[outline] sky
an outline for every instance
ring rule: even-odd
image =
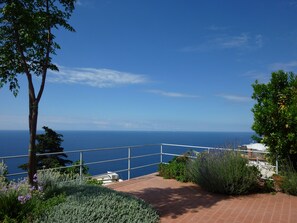
[[[252,108],[255,102],[250,98],[253,92],[252,85],[257,79],[262,83],[268,83],[272,71],[282,70],[297,72],[297,0],[251,0],[247,1],[229,0],[114,0],[79,0],[69,22],[75,29],[74,33],[60,29],[54,33],[61,48],[53,58],[53,62],[59,67],[60,72],[49,72],[44,93],[39,106],[39,114],[38,127],[47,126],[55,130],[104,130],[153,131],[226,131],[239,132],[251,131],[253,120]],[[0,130],[28,130],[28,94],[25,76],[19,76],[20,88],[19,95],[15,98],[6,85],[0,91]],[[38,84],[38,77],[34,82]]]

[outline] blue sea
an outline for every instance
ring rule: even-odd
[[[198,146],[215,147],[221,147],[234,146],[251,143],[253,132],[179,132],[135,131],[56,131],[63,135],[64,140],[62,144],[64,151],[69,151],[87,149],[93,149],[111,147],[166,143],[173,144],[178,144]],[[28,155],[28,144],[29,135],[28,131],[0,131],[0,157],[15,155]],[[110,159],[115,159],[126,158],[128,153],[128,149],[119,149],[115,150],[106,150],[99,152],[88,152],[83,154],[84,163],[93,162]],[[107,171],[113,171],[127,169],[127,160],[121,161],[91,165],[88,166],[91,175],[103,174]],[[131,159],[131,168],[148,164],[155,163],[160,161],[160,155],[153,156],[136,159]],[[160,146],[149,146],[131,150],[131,156],[136,156],[160,152]],[[9,173],[22,172],[22,170],[17,168],[18,165],[28,162],[28,158],[19,158],[5,161],[9,168]],[[157,166],[133,170],[130,177],[135,177],[157,171]],[[189,149],[164,146],[163,152],[182,154]],[[79,153],[70,154],[68,158],[74,161],[79,160]],[[127,172],[121,172],[119,176],[123,179],[127,178]],[[163,161],[169,161],[172,157],[168,156],[164,156]]]

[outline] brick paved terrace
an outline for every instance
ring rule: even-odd
[[[207,192],[196,185],[191,183],[183,183],[168,179],[164,179],[156,174],[149,175],[110,185],[108,187],[118,191],[126,192],[137,197],[141,198],[152,205],[157,211],[161,218],[161,223],[177,222],[192,223],[254,223],[297,223],[297,197],[281,193],[273,194],[256,194],[244,196],[229,196],[214,194]]]

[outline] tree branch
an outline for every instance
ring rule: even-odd
[[[33,99],[35,99],[35,92],[33,83],[32,78],[32,76],[29,70],[28,65],[26,62],[26,58],[24,54],[24,51],[21,46],[20,41],[17,25],[16,23],[13,23],[14,31],[14,33],[16,41],[17,48],[21,56],[21,61],[24,67],[25,73],[27,77],[28,81],[29,89],[30,98]]]
[[[39,102],[43,93],[44,90],[47,73],[47,71],[49,63],[49,59],[51,43],[51,28],[50,24],[49,7],[49,1],[47,0],[46,2],[46,6],[47,20],[47,39],[47,43],[45,59],[43,66],[42,76],[42,80],[38,94],[36,101]]]

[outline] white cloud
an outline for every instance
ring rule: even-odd
[[[247,77],[253,79],[253,80],[257,80],[261,82],[267,82],[269,80],[270,74],[269,72],[265,73],[264,72],[260,72],[254,70],[248,71],[241,75],[244,77]]]
[[[57,83],[76,84],[89,85],[89,86],[102,88],[111,87],[122,85],[140,84],[148,82],[148,78],[144,75],[130,73],[124,72],[108,69],[82,68],[71,68],[59,66],[59,72],[55,72],[51,71],[48,77],[49,82]]]
[[[234,95],[226,94],[219,94],[221,95],[216,95],[230,101],[237,102],[249,102],[253,100],[249,97],[243,96]]]
[[[294,69],[295,68],[297,68],[297,60],[295,61],[286,62],[284,63],[285,62],[280,62],[274,63],[270,65],[270,69],[277,70],[281,70],[290,71]]]
[[[174,92],[170,92],[159,90],[153,89],[155,90],[148,90],[147,92],[163,96],[167,97],[180,98],[199,98],[199,96],[195,95],[191,95],[182,93]]]
[[[262,47],[263,45],[263,36],[260,34],[255,35],[251,35],[246,33],[242,33],[238,35],[228,35],[224,34],[224,35],[220,34],[213,37],[208,37],[206,41],[203,43],[196,46],[188,46],[181,49],[182,52],[208,51],[213,50],[218,50],[235,49],[239,50],[248,49],[258,49]]]
[[[238,48],[243,47],[247,45],[249,40],[249,36],[246,34],[240,34],[242,35],[235,36],[231,36],[219,37],[213,40],[214,44],[224,49],[227,48]]]

